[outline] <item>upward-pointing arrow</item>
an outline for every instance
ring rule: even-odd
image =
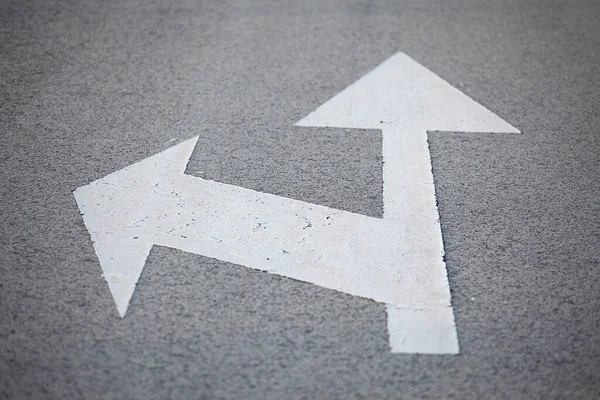
[[[427,131],[495,132],[520,133],[518,130],[403,53],[398,53],[384,62],[378,67],[341,92],[295,125],[301,126],[382,129],[384,200],[384,218],[394,218],[416,226],[422,217],[429,219],[431,215],[422,213],[422,209],[425,205],[416,200],[433,200],[433,178],[427,140]],[[427,184],[425,196],[420,198],[421,184]],[[434,207],[427,205],[428,211],[433,211]]]
[[[458,353],[458,347],[443,256],[443,248],[426,137],[426,129],[458,131],[519,132],[514,128],[405,55],[399,53],[333,98],[297,124],[304,126],[326,126],[382,129],[384,165],[384,219],[378,219],[185,175],[184,170],[198,138],[192,139],[77,189],[74,193],[119,313],[124,316],[151,247],[156,244],[176,248],[311,283],[350,294],[373,299],[387,305],[390,345],[393,352]]]

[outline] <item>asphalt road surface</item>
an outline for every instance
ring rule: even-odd
[[[54,1],[1,0],[0,15],[0,398],[46,399],[600,399],[600,1],[542,1],[340,1]],[[74,189],[199,134],[199,139],[186,174],[376,217],[382,216],[381,134],[357,129],[301,128],[292,125],[399,50],[409,55],[520,130],[521,135],[430,132],[429,141],[450,285],[461,351],[459,355],[390,354],[383,304],[170,248],[154,246],[125,318],[119,318],[73,194]]]

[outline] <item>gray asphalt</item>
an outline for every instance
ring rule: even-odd
[[[0,15],[0,398],[50,399],[600,399],[600,3],[596,1],[321,1],[284,2],[270,1],[1,1]],[[524,132],[520,135],[430,132],[429,140],[461,353],[457,356],[389,354],[383,305],[298,282],[168,248],[154,246],[125,319],[119,318],[71,191],[194,135],[201,136],[186,173],[372,216],[381,216],[381,137],[378,131],[295,128],[291,125],[397,51],[403,51]]]

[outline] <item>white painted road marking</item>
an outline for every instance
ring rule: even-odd
[[[391,352],[455,354],[459,351],[450,298],[426,134],[427,129],[455,131],[519,132],[510,125],[404,54],[398,53],[302,120],[296,125],[366,128],[382,129],[384,165],[384,219],[379,219],[185,175],[184,170],[198,138],[192,139],[77,189],[74,193],[120,315],[124,316],[151,248],[154,244],[175,248],[318,285],[327,288],[386,303]]]

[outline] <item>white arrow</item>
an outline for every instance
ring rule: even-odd
[[[383,129],[384,219],[378,219],[185,175],[184,170],[198,138],[192,139],[77,189],[74,194],[92,239],[97,256],[120,315],[124,316],[152,245],[167,246],[307,282],[353,295],[369,298],[386,304],[391,352],[458,353],[458,343],[451,305],[426,134],[427,130],[494,132],[520,132],[404,54],[398,53],[303,119],[296,125]]]

